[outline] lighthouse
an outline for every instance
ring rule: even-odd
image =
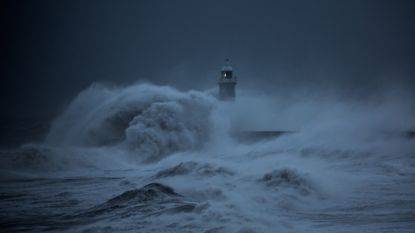
[[[229,100],[234,100],[235,98],[235,87],[237,82],[236,77],[237,76],[233,76],[233,69],[230,65],[229,63],[229,59],[226,59],[226,65],[222,67],[221,72],[221,76],[218,83],[219,87],[219,99],[224,101]]]

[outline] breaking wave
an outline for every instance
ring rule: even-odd
[[[116,145],[125,147],[135,152],[136,155],[147,160],[156,160],[166,155],[177,151],[198,148],[209,139],[211,124],[210,114],[215,100],[207,95],[200,92],[192,91],[184,93],[169,87],[160,87],[144,84],[120,88],[111,88],[95,85],[79,94],[64,113],[54,122],[46,140],[46,144],[52,146],[78,146],[87,147],[112,146]]]
[[[233,175],[234,173],[230,170],[226,168],[218,166],[215,166],[211,164],[207,163],[200,163],[193,161],[190,161],[186,162],[182,162],[177,165],[170,168],[167,168],[160,171],[153,177],[155,179],[167,177],[169,177],[181,175],[194,175],[192,176],[198,175],[202,176],[227,175]]]
[[[150,183],[138,189],[128,190],[117,196],[112,198],[104,203],[94,207],[75,217],[99,216],[106,214],[111,214],[115,211],[121,211],[123,215],[127,215],[132,212],[141,214],[145,216],[154,215],[159,215],[164,213],[191,212],[195,210],[198,204],[196,203],[185,201],[183,196],[175,192],[171,187],[158,183]]]
[[[271,172],[264,175],[260,181],[268,187],[273,188],[277,190],[279,189],[290,188],[300,191],[300,193],[304,195],[308,195],[311,191],[312,187],[310,183],[306,177],[306,175],[302,175],[298,174],[295,170],[284,168],[286,169],[275,170]]]

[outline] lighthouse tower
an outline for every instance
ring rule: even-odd
[[[218,83],[219,87],[219,99],[222,100],[234,100],[235,98],[235,87],[237,82],[236,77],[237,76],[233,76],[233,70],[231,66],[229,64],[229,59],[226,59],[226,64],[222,68],[221,72],[221,76]]]

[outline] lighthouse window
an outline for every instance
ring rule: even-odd
[[[223,71],[223,78],[230,79],[232,79],[232,72],[230,71]]]

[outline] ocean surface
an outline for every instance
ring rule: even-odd
[[[109,87],[94,85],[80,93],[60,116],[47,127],[41,122],[34,127],[20,128],[18,135],[26,136],[36,131],[46,131],[45,139],[17,146],[4,146],[0,153],[0,232],[200,232],[236,232],[240,233],[257,232],[393,232],[406,233],[415,232],[415,138],[405,133],[415,126],[413,105],[395,96],[365,102],[315,98],[281,99],[262,96],[241,96],[234,102],[218,102],[211,92],[188,91],[182,92],[169,87],[139,84],[125,87]],[[290,130],[289,134],[243,141],[234,136],[245,130],[278,130]]]

